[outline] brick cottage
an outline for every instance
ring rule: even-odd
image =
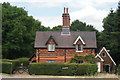
[[[70,31],[70,17],[68,12],[68,8],[64,8],[64,13],[62,14],[63,22],[62,31],[38,31],[36,32],[35,43],[34,47],[36,51],[34,55],[29,59],[30,62],[43,63],[69,63],[71,59],[72,58],[77,54],[79,56],[85,56],[89,54],[93,54],[98,60],[97,64],[98,66],[98,72],[102,72],[108,70],[106,71],[110,72],[111,67],[116,65],[112,58],[107,51],[103,53],[106,55],[106,58],[102,56],[101,58],[101,52],[95,56],[95,49],[97,48],[96,43],[96,32],[92,31]],[[106,69],[102,69],[104,68],[103,66],[107,65],[109,64]],[[80,63],[84,63],[85,61],[82,60],[78,62]],[[105,50],[103,49],[102,49],[103,51]]]

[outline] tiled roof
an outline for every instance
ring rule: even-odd
[[[81,37],[84,41],[85,42],[85,46],[82,48],[97,48],[96,43],[96,32],[91,31],[93,32],[87,31],[70,31],[70,35],[61,35],[61,31],[48,31],[44,32],[38,31],[37,30],[35,39],[35,43],[34,47],[37,48],[46,48],[47,46],[45,44],[48,40],[50,36],[53,36],[54,39],[58,45],[57,44],[56,48],[73,48],[76,46],[74,45],[73,44],[78,37],[78,36],[82,36]]]

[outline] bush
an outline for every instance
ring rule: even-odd
[[[2,62],[2,73],[6,73],[11,74],[13,69],[12,64],[11,62]]]
[[[2,62],[10,62],[12,64],[12,68],[13,70],[19,66],[20,66],[20,62],[17,60],[4,59],[2,59]]]
[[[120,75],[120,65],[119,63],[118,70],[118,75]]]
[[[15,59],[19,62],[19,65],[24,64],[22,65],[28,67],[29,63],[29,58],[17,58],[19,59]]]
[[[2,70],[3,73],[8,73],[8,74],[11,74],[18,67],[21,66],[21,64],[23,64],[23,66],[25,66],[28,67],[29,64],[28,58],[19,58],[14,60],[10,60],[10,59],[1,59],[2,60],[2,67],[4,68]],[[10,70],[8,69],[8,72],[5,71],[7,70],[8,67],[10,68]],[[8,65],[7,68],[6,68],[6,65]],[[5,67],[4,66],[5,66]],[[6,68],[6,69],[5,69]]]
[[[97,66],[93,64],[77,64],[73,63],[75,64],[71,63],[63,63],[65,64],[61,63],[32,63],[30,64],[28,69],[30,74],[43,75],[63,75],[61,76],[66,75],[94,75],[97,71]]]

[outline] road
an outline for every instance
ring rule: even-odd
[[[117,78],[4,78],[1,80],[120,80]]]

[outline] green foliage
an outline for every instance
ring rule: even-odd
[[[8,62],[12,64],[12,71],[18,67],[19,65],[20,67],[20,62],[17,60],[4,59],[2,59],[3,64],[5,61],[5,63]]]
[[[93,64],[78,64],[81,66],[78,66],[77,70],[77,74],[80,75],[94,75],[97,71],[98,67],[97,69],[97,65]]]
[[[29,63],[28,58],[19,58],[14,60],[6,59],[2,59],[2,70],[3,68],[2,72],[5,73],[12,74],[13,71],[20,66],[23,66],[20,64],[24,64],[22,65],[28,67]],[[7,70],[8,68],[8,72]]]
[[[77,63],[77,61],[82,60],[88,61],[86,62],[88,63],[95,64],[97,61],[97,59],[93,57],[95,56],[91,54],[89,54],[85,56],[81,56],[75,55],[74,58],[71,59],[70,63]]]
[[[13,69],[12,67],[12,63],[10,62],[2,62],[2,73],[6,73],[11,74]]]
[[[15,6],[11,6],[10,3],[3,3],[2,6],[2,48],[3,58],[12,59],[23,57],[30,57],[34,52],[34,47],[33,49],[35,36],[36,31],[47,31],[51,29],[49,28],[45,28],[47,27],[42,26],[40,21],[36,20],[31,16],[28,16],[27,11],[26,12],[23,8],[19,8]]]
[[[84,23],[78,20],[74,20],[76,21],[73,21],[70,27],[72,31],[98,31],[91,25],[86,25],[86,23]]]
[[[119,44],[120,39],[119,34],[120,36],[120,27],[119,29],[120,23],[120,1],[118,4],[118,9],[116,11],[110,10],[110,12],[106,18],[104,18],[103,23],[103,28],[104,28],[103,32],[101,32],[100,36],[98,38],[99,42],[98,43],[99,48],[103,46],[110,50],[110,53],[112,57],[118,65],[120,62],[120,53],[119,55],[120,51],[120,42]]]
[[[66,63],[64,64],[60,63],[62,64],[58,63],[60,64],[55,63],[51,64],[52,63],[31,63],[29,66],[29,72],[30,74],[43,75],[63,75],[61,76],[66,75],[94,75],[97,71],[97,66],[93,64],[72,64],[74,63],[70,64],[72,63]]]
[[[118,72],[117,70],[119,76],[120,74],[120,63],[118,66]]]
[[[22,63],[24,67],[25,66],[28,67],[29,63],[29,58],[19,58],[15,60],[18,61],[21,66]]]
[[[62,26],[60,25],[54,27],[53,26],[52,31],[61,31],[62,30]]]

